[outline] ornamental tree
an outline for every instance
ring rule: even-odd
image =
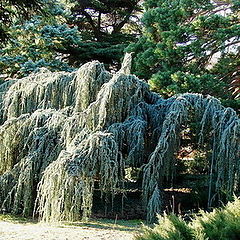
[[[85,64],[78,70],[72,73],[43,71],[18,80],[13,80],[0,85],[0,211],[29,216],[35,213],[44,221],[73,221],[91,216],[92,207],[98,203],[93,201],[95,195],[98,191],[106,202],[116,203],[113,197],[122,196],[122,208],[125,209],[124,201],[127,193],[134,190],[141,192],[148,220],[153,221],[158,213],[164,209],[164,189],[168,186],[174,186],[176,182],[176,173],[179,169],[177,154],[183,143],[183,132],[189,131],[192,123],[199,124],[196,134],[199,141],[199,149],[206,148],[210,149],[211,157],[204,160],[208,170],[205,174],[204,183],[204,192],[208,192],[208,207],[213,206],[230,199],[234,193],[239,195],[240,185],[240,120],[233,109],[223,107],[218,99],[209,96],[205,97],[200,94],[184,94],[164,100],[158,95],[150,91],[148,85],[133,75],[129,75],[131,58],[127,56],[120,71],[112,74],[105,70],[104,65],[96,61]],[[129,178],[129,169],[140,171],[136,180]]]

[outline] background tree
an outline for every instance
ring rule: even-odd
[[[22,77],[45,66],[53,71],[65,70],[63,71],[71,71],[72,69],[69,64],[67,59],[68,55],[61,54],[59,49],[63,50],[67,47],[75,47],[81,40],[80,35],[77,29],[73,27],[70,28],[66,23],[66,19],[68,14],[63,5],[56,3],[54,5],[48,6],[47,10],[48,14],[46,15],[35,15],[28,20],[23,22],[21,21],[15,21],[8,30],[9,40],[0,51],[0,65],[1,73],[8,77]]]
[[[69,47],[64,53],[69,53],[72,57],[72,61],[83,63],[96,59],[106,64],[115,65],[119,65],[122,57],[124,48],[131,42],[135,41],[136,37],[141,31],[139,25],[139,11],[141,11],[140,0],[103,0],[99,1],[91,0],[78,1],[74,1],[71,9],[72,15],[72,19],[68,22],[71,24],[78,27],[83,41],[78,46],[78,48]]]
[[[28,19],[31,14],[42,11],[45,4],[49,3],[48,0],[30,0],[32,1],[24,0],[17,0],[19,1],[11,0],[2,0],[0,4],[0,43],[4,43],[5,42],[9,39],[8,30],[8,29],[16,18],[21,19]]]
[[[225,105],[230,105],[239,109],[239,102],[234,100],[229,88],[229,84],[238,73],[237,69],[240,64],[239,55],[240,37],[240,26],[239,11],[240,1],[235,0],[229,1],[221,1],[199,0],[192,1],[186,0],[181,1],[173,0],[168,1],[164,0],[155,1],[151,0],[145,0],[145,7],[146,11],[143,18],[144,28],[144,34],[135,45],[129,46],[128,51],[134,51],[136,54],[134,65],[135,73],[142,78],[149,79],[152,89],[160,93],[164,96],[171,96],[176,93],[189,92],[195,92],[214,95],[224,101]]]
[[[19,19],[15,18],[8,27],[8,40],[4,45],[0,52],[0,71],[7,77],[19,77],[24,76],[42,67],[47,67],[54,71],[63,70],[70,70],[86,62],[94,60],[99,60],[110,66],[118,67],[125,48],[129,43],[134,41],[136,36],[140,31],[139,27],[136,23],[138,18],[137,13],[140,9],[140,1],[135,0],[131,1],[104,1],[100,2],[92,1],[66,2],[68,1],[55,2],[48,0],[44,6],[41,6],[41,12],[39,12],[27,20],[23,21],[27,16],[31,16],[31,11],[28,7],[25,18]]]

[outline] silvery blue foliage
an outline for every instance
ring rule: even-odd
[[[230,196],[239,188],[240,176],[240,121],[235,111],[229,108],[224,108],[219,101],[213,97],[187,93],[164,100],[159,96],[151,92],[148,85],[133,75],[125,74],[130,70],[128,65],[123,63],[123,68],[115,74],[111,74],[105,70],[103,65],[96,61],[85,64],[78,70],[70,73],[64,72],[52,73],[46,69],[22,79],[13,82],[0,88],[1,96],[0,157],[0,206],[4,211],[27,215],[37,212],[42,220],[47,221],[75,220],[90,217],[93,201],[94,182],[98,181],[99,189],[103,195],[108,194],[114,195],[125,191],[125,167],[138,167],[142,169],[142,188],[149,221],[154,220],[157,213],[161,212],[163,182],[167,179],[171,179],[175,171],[176,161],[175,153],[179,150],[180,144],[179,138],[184,126],[189,122],[200,122],[199,144],[203,144],[206,133],[212,137],[207,141],[212,149],[212,158],[209,164],[208,192],[209,206],[215,198],[221,199],[221,192],[227,192]]]

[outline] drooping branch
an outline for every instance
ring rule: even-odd
[[[90,217],[93,202],[94,184],[97,182],[102,195],[115,195],[125,190],[125,168],[130,167],[140,167],[143,171],[142,183],[144,199],[148,210],[148,221],[154,220],[156,212],[161,211],[162,197],[162,189],[165,181],[171,181],[174,176],[176,161],[175,155],[181,146],[180,133],[189,122],[198,122],[200,126],[198,134],[199,138],[199,144],[206,142],[204,138],[207,132],[209,145],[212,149],[212,159],[209,165],[209,205],[216,200],[221,200],[224,192],[230,196],[239,189],[240,171],[239,157],[240,151],[240,121],[236,113],[231,108],[224,108],[218,100],[210,96],[204,97],[199,94],[185,94],[164,100],[156,94],[151,92],[147,84],[129,73],[131,56],[125,58],[121,70],[113,75],[105,71],[103,65],[97,62],[87,63],[74,73],[51,73],[47,71],[43,71],[12,83],[2,90],[0,138],[0,205],[2,211],[28,215],[34,212],[44,221],[75,220]]]

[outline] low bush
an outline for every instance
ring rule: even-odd
[[[159,216],[159,220],[157,224],[152,228],[147,227],[143,226],[143,233],[136,236],[135,240],[236,240],[240,239],[240,198],[235,198],[234,202],[230,202],[223,208],[214,209],[211,213],[201,211],[200,216],[196,216],[191,222],[184,221],[182,217],[179,217],[175,215],[169,215]]]

